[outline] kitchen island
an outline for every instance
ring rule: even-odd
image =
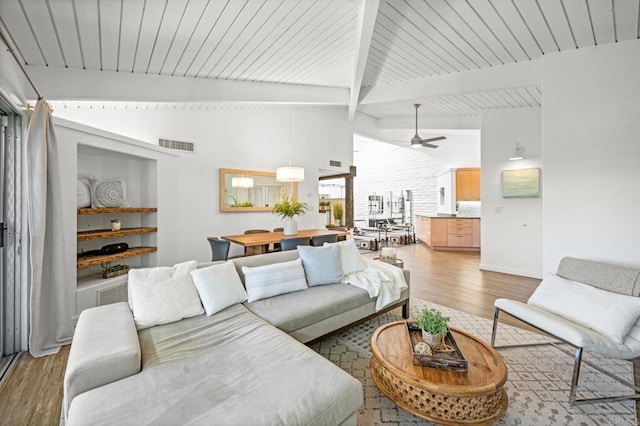
[[[480,251],[480,217],[460,217],[444,215],[416,215],[416,234],[419,239],[435,250],[459,250]]]

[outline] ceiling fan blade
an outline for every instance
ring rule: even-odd
[[[434,148],[439,148],[437,147],[439,146],[428,143],[424,142],[422,145],[423,147]]]
[[[423,144],[424,143],[433,142],[435,141],[447,139],[446,138],[445,136],[439,136],[437,137],[422,139]]]

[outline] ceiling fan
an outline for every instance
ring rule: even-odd
[[[414,136],[411,140],[411,147],[417,148],[418,147],[438,148],[438,146],[430,143],[433,142],[446,139],[445,135],[431,138],[422,139],[418,134],[418,109],[422,104],[414,104],[416,117],[416,132]]]

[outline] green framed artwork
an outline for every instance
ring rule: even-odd
[[[540,196],[540,168],[530,168],[528,169],[524,169],[504,170],[502,182],[503,186],[503,198],[536,198]]]

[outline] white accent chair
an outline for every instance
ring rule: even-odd
[[[624,338],[621,343],[617,343],[607,336],[601,333],[569,319],[535,305],[508,299],[496,299],[491,345],[497,349],[513,347],[532,346],[531,344],[519,345],[496,346],[495,342],[499,315],[503,312],[562,341],[532,344],[535,345],[551,344],[570,355],[571,353],[558,346],[557,343],[567,343],[575,347],[573,372],[569,397],[570,403],[575,405],[587,403],[612,402],[626,400],[640,400],[640,387],[582,359],[583,351],[594,352],[609,358],[634,361],[634,371],[638,371],[640,367],[640,320],[636,321]],[[640,269],[581,259],[566,257],[560,261],[556,275],[565,279],[595,287],[608,292],[637,297],[640,295]],[[630,395],[583,399],[576,399],[576,391],[582,362],[625,385],[630,387],[636,392]]]

